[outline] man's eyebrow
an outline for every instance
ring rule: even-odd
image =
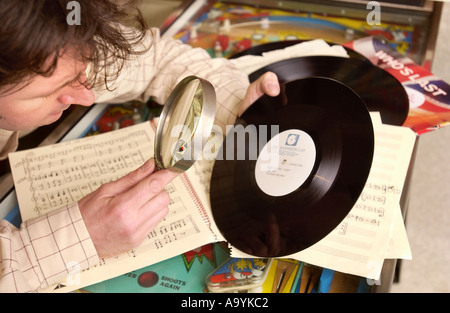
[[[50,94],[55,92],[70,84],[71,84],[79,80],[84,73],[84,71],[80,71],[77,76],[73,79],[65,82],[57,87],[53,89],[51,93],[48,94]]]
[[[84,71],[80,71],[76,77],[71,80],[68,81],[61,85],[58,89],[62,88],[70,84],[80,80],[81,77],[84,73]]]

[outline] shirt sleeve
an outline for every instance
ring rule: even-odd
[[[35,292],[62,281],[71,275],[75,275],[82,270],[98,264],[99,260],[96,250],[91,240],[77,204],[59,209],[37,218],[24,222],[19,230],[5,220],[0,222],[0,292]]]
[[[152,29],[148,32],[145,42],[148,48],[146,52],[137,56],[125,64],[117,80],[111,87],[112,91],[102,90],[94,91],[97,103],[111,102],[116,103],[138,99],[145,102],[151,97],[157,103],[164,104],[170,93],[179,81],[188,76],[194,75],[209,81],[215,88],[217,101],[216,118],[216,124],[224,129],[226,125],[234,124],[241,104],[249,85],[248,75],[233,65],[230,61],[224,58],[211,58],[205,50],[200,48],[194,48],[176,39],[161,37],[158,29]]]
[[[9,153],[16,150],[18,146],[18,142],[19,134],[18,132],[9,131],[1,129],[0,130],[0,160],[3,160],[7,158]]]

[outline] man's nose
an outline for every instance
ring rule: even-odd
[[[70,86],[66,87],[63,93],[58,97],[58,101],[63,104],[68,105],[74,104],[76,105],[89,106],[93,104],[95,100],[94,93],[93,95],[92,91],[85,86],[80,84],[79,86],[74,87]]]

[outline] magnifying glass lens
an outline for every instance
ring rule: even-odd
[[[203,101],[203,93],[202,86],[199,80],[191,80],[185,87],[183,93],[178,94],[176,98],[170,112],[167,116],[164,126],[161,144],[161,157],[164,168],[169,168],[182,159],[185,154],[191,152],[191,145],[193,141],[193,135],[197,129],[202,111]]]
[[[216,103],[215,91],[213,85],[206,80],[193,76],[188,76],[181,81],[175,88],[169,96],[163,109],[158,124],[155,140],[155,159],[158,170],[163,169],[169,169],[180,173],[189,169],[196,161],[201,156],[203,147],[206,143],[211,134],[215,117]]]

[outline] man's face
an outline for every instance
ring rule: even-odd
[[[51,77],[35,76],[25,87],[21,88],[18,85],[17,91],[7,92],[6,95],[2,95],[0,90],[0,128],[13,131],[25,130],[40,126],[51,124],[60,118],[63,112],[73,104],[88,106],[92,105],[94,101],[94,94],[78,81],[85,81],[85,73],[87,65],[72,58],[67,54],[59,58],[56,70]]]

